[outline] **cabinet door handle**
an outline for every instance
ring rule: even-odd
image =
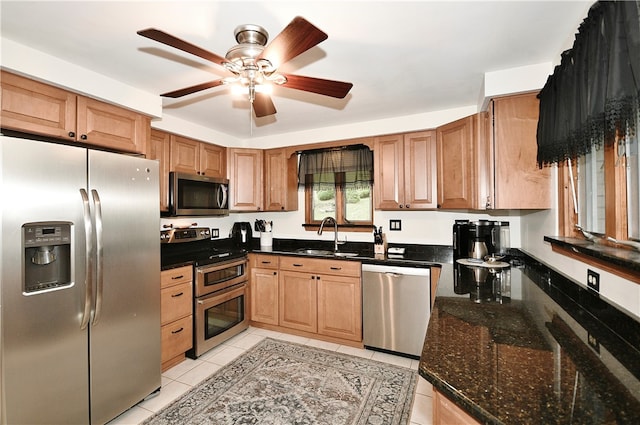
[[[271,261],[261,261],[262,264],[271,264]]]
[[[296,267],[301,267],[304,265],[302,264],[294,263],[293,266]]]
[[[174,331],[171,331],[172,334],[176,334],[181,332],[185,329],[182,327]]]
[[[184,277],[184,275],[177,275],[179,276],[174,276],[170,278],[173,280],[175,280],[180,279]]]
[[[339,267],[330,267],[331,270],[340,270],[343,268]]]
[[[183,295],[185,293],[181,292],[179,293],[170,295],[173,297],[179,297]]]

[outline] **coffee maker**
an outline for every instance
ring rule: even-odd
[[[454,260],[468,258],[482,259],[487,255],[498,255],[503,256],[507,255],[510,245],[510,239],[509,222],[503,221],[477,220],[479,221],[461,220],[455,220],[453,228],[453,254]]]
[[[247,250],[251,250],[252,236],[252,228],[251,223],[247,222],[235,222],[232,227],[230,234],[230,238],[231,238],[235,247]]]

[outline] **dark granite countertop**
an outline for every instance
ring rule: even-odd
[[[491,424],[569,424],[640,423],[640,323],[603,301],[595,294],[524,254],[512,262],[512,266],[495,272],[449,263],[443,266],[419,366],[419,373],[439,391],[480,422]]]
[[[440,267],[443,262],[451,262],[452,254],[451,247],[436,245],[390,244],[390,248],[395,246],[405,248],[405,253],[401,255],[375,255],[373,243],[357,242],[349,242],[339,245],[339,252],[357,254],[356,256],[338,257],[331,254],[325,255],[313,255],[303,254],[298,250],[305,249],[317,249],[333,251],[333,241],[327,241],[292,239],[273,239],[273,247],[261,247],[258,239],[252,247],[251,252],[282,255],[309,256],[319,258],[329,258],[339,260],[348,260],[371,264],[378,264],[411,267]]]

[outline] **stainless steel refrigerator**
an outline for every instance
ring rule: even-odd
[[[1,221],[0,302],[1,424],[101,424],[107,422],[159,389],[161,382],[159,195],[157,162],[136,157],[70,146],[0,136],[0,215]]]

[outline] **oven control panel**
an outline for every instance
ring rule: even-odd
[[[209,239],[211,238],[211,232],[209,228],[201,227],[194,227],[192,228],[175,228],[161,231],[160,238],[161,243],[181,243]]]

